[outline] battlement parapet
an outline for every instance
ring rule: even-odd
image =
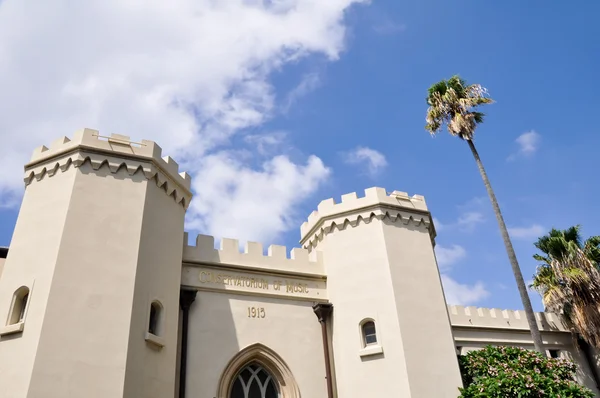
[[[175,160],[168,156],[162,158],[162,148],[153,141],[145,140],[138,142],[131,141],[129,136],[117,134],[112,134],[109,136],[101,136],[98,131],[86,128],[76,132],[72,138],[62,137],[54,141],[49,147],[41,146],[35,149],[29,163],[24,167],[28,169],[35,166],[40,163],[79,148],[95,151],[107,152],[116,157],[121,157],[119,156],[149,160],[154,162],[179,184],[188,189],[191,189],[191,177],[185,172],[179,172],[179,166]]]
[[[30,184],[34,178],[39,181],[46,176],[53,176],[58,170],[65,171],[70,167],[79,167],[89,162],[94,170],[98,170],[103,167],[108,167],[113,174],[124,168],[132,175],[139,171],[143,172],[148,180],[152,179],[171,196],[175,197],[176,201],[187,207],[191,199],[191,177],[185,172],[179,172],[179,164],[169,156],[162,157],[162,148],[153,141],[143,140],[139,143],[131,141],[130,137],[118,134],[112,134],[108,136],[101,136],[98,131],[86,128],[76,132],[72,138],[62,137],[56,140],[48,147],[42,146],[35,149],[29,163],[25,165],[25,181],[26,185]]]
[[[325,276],[325,272],[322,259],[321,252],[314,251],[310,253],[307,249],[293,248],[288,258],[286,246],[270,245],[265,256],[263,250],[263,244],[254,242],[247,242],[243,251],[240,251],[239,241],[235,239],[222,238],[220,244],[220,249],[215,249],[215,237],[206,235],[197,235],[195,245],[188,245],[188,235],[186,231],[184,239],[183,262],[230,265],[243,267],[270,272],[276,271],[303,274],[310,276]]]
[[[409,196],[406,192],[396,191],[389,193],[384,188],[374,187],[365,189],[365,196],[360,197],[354,192],[340,196],[342,201],[338,203],[332,198],[321,201],[316,210],[311,213],[301,227],[301,243],[306,247],[311,246],[310,242],[319,234],[318,226],[327,221],[326,229],[332,227],[328,221],[332,220],[338,226],[347,222],[355,225],[357,221],[370,219],[372,215],[382,217],[387,215],[395,219],[399,217],[406,220],[411,219],[418,222],[424,221],[429,224],[429,212],[424,197],[420,195]],[[372,211],[376,205],[386,210]]]
[[[525,312],[521,310],[506,310],[491,308],[483,308],[471,306],[466,306],[449,305],[448,308],[452,327],[471,327],[501,329],[524,330],[529,330],[529,326],[527,321]],[[537,312],[535,314],[539,328],[543,331],[552,331],[569,332],[569,330],[564,324],[558,314],[545,312]]]

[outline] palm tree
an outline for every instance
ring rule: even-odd
[[[538,267],[531,286],[541,294],[544,305],[548,310],[562,314],[566,323],[574,334],[578,333],[586,342],[600,349],[600,236],[592,236],[582,243],[580,232],[580,226],[574,226],[564,230],[552,229],[548,234],[539,238],[535,245],[544,255],[536,254],[532,256],[540,263]]]
[[[456,136],[467,142],[476,162],[494,210],[524,308],[534,344],[536,350],[545,355],[541,336],[522,274],[504,221],[498,203],[483,165],[473,141],[477,125],[483,122],[484,114],[474,110],[477,106],[492,103],[492,99],[487,96],[487,90],[479,84],[467,85],[465,81],[455,75],[447,80],[443,80],[431,86],[428,91],[427,102],[429,106],[427,113],[425,128],[433,135],[439,132],[445,123],[451,135]]]

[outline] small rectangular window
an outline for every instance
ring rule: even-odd
[[[549,352],[551,358],[559,358],[560,356],[560,350],[554,349],[550,349]]]

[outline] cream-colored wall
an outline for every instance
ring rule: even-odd
[[[5,260],[4,258],[0,258],[0,279],[1,279],[4,266]]]
[[[333,319],[333,348],[338,389],[340,397],[382,396],[441,397],[457,397],[461,380],[450,325],[432,245],[433,229],[424,200],[421,196],[408,197],[405,193],[395,191],[391,194],[380,188],[369,188],[361,199],[355,193],[342,196],[340,204],[330,199],[321,202],[302,227],[302,245],[312,250],[321,252],[328,280],[327,294],[334,306]],[[360,321],[370,318],[375,321],[380,348],[371,346],[361,351]]]
[[[179,290],[181,283],[181,268],[185,209],[174,202],[172,197],[167,196],[164,191],[154,183],[148,185],[142,225],[133,301],[133,306],[130,310],[131,322],[128,349],[127,370],[125,382],[125,397],[170,397],[174,394],[177,359],[178,321],[179,313]],[[150,305],[153,300],[159,300],[163,307],[159,328],[161,337],[165,344],[163,348],[154,347],[144,339],[148,324]]]
[[[6,315],[14,289],[24,284],[32,288],[23,332],[0,339],[0,358],[14,358],[9,361],[0,361],[3,389],[10,398],[119,397],[163,398],[174,395],[177,339],[178,302],[181,271],[184,212],[190,197],[188,176],[178,174],[177,165],[171,158],[161,159],[160,147],[146,140],[141,144],[130,143],[128,136],[117,136],[102,140],[94,130],[82,130],[71,139],[61,138],[49,148],[42,147],[35,151],[32,162],[26,166],[26,191],[10,250],[11,254],[0,282],[0,311]],[[164,306],[163,348],[159,349],[145,341],[150,300],[158,298]]]
[[[14,292],[21,286],[28,286],[30,290],[30,297],[26,315],[23,333],[0,337],[0,373],[2,377],[2,390],[5,398],[26,398],[31,379],[39,341],[44,334],[42,330],[57,259],[60,248],[74,182],[77,174],[76,170],[70,169],[54,176],[52,184],[34,183],[28,186],[25,192],[10,246],[10,254],[6,261],[0,284],[0,328],[5,328]],[[64,329],[72,326],[67,322],[63,322]],[[69,373],[65,370],[63,377],[69,377]],[[55,369],[54,365],[47,370]]]
[[[400,325],[402,339],[405,347],[404,353],[413,397],[431,396],[442,397],[454,397],[457,391],[452,389],[462,385],[456,361],[453,338],[439,272],[428,227],[423,223],[401,223],[385,217],[383,224],[387,253],[390,265],[391,280],[393,284]],[[435,386],[431,383],[432,379],[436,380]]]
[[[336,383],[339,397],[392,396],[411,396],[404,354],[405,349],[402,339],[402,333],[398,319],[393,287],[383,235],[382,224],[377,221],[354,228],[350,228],[342,233],[328,235],[323,249],[328,278],[328,296],[334,306],[333,315],[333,350],[336,374]],[[359,322],[367,318],[373,319],[376,324],[378,342],[384,353],[361,357],[363,347]]]
[[[187,397],[209,398],[217,397],[218,383],[228,363],[238,352],[251,345],[259,343],[275,351],[289,367],[299,387],[302,397],[327,398],[323,350],[320,325],[312,309],[311,301],[300,301],[282,298],[239,295],[235,294],[200,291],[190,310],[188,352]],[[248,318],[248,307],[264,308],[265,318]]]
[[[113,176],[107,167],[94,171],[90,165],[83,165],[77,171],[62,238],[60,243],[43,325],[43,332],[39,340],[34,370],[27,398],[76,396],[109,397],[123,396],[126,363],[128,356],[128,343],[131,325],[131,311],[138,260],[138,253],[147,185],[145,177],[141,174],[129,178],[126,168]],[[51,185],[52,180],[37,183]]]

